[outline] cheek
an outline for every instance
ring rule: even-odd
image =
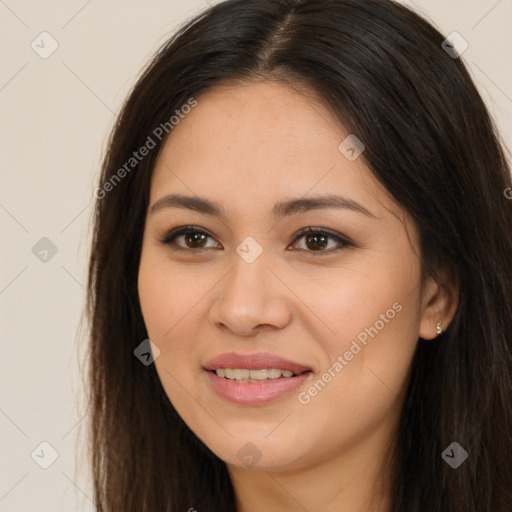
[[[362,345],[374,339],[380,339],[382,347],[393,339],[397,344],[402,339],[417,339],[417,329],[419,321],[418,306],[420,302],[419,291],[419,269],[412,261],[396,258],[396,253],[393,258],[374,258],[371,264],[367,262],[349,265],[344,268],[320,272],[295,278],[294,292],[299,296],[305,298],[305,302],[311,312],[308,329],[316,329],[315,338],[323,347],[325,352],[332,357],[349,350],[353,340],[359,339]]]
[[[400,416],[401,396],[406,387],[408,374],[417,341],[417,317],[415,309],[408,305],[406,293],[401,294],[397,292],[368,301],[364,296],[350,295],[351,301],[345,296],[337,297],[337,308],[333,310],[331,319],[337,335],[322,337],[321,342],[325,357],[325,364],[317,376],[297,397],[298,407],[296,417],[304,418],[304,429],[308,434],[303,442],[311,442],[310,449],[320,453],[327,453],[334,448],[347,449],[369,436],[371,432],[380,431],[392,432],[395,420]]]
[[[195,380],[200,372],[199,363],[193,364],[197,359],[194,326],[200,326],[200,321],[197,315],[201,314],[199,299],[212,286],[198,284],[198,279],[193,277],[192,273],[177,272],[175,268],[171,269],[168,262],[150,251],[143,252],[139,269],[138,286],[140,303],[149,339],[159,348],[160,352],[154,363],[158,376],[168,398],[186,422],[198,423],[194,419],[198,411],[189,393],[194,390]],[[197,374],[193,369],[197,367]]]
[[[199,301],[208,291],[212,286],[208,283],[211,279],[201,280],[190,266],[190,271],[184,270],[179,271],[161,256],[153,254],[149,249],[147,252],[143,252],[139,269],[138,284],[139,298],[144,319],[149,336],[154,338],[155,342],[162,342],[171,337],[179,324],[187,321],[190,314]]]
[[[341,407],[338,411],[378,411],[380,407],[390,407],[405,386],[410,365],[418,339],[420,292],[420,273],[413,260],[397,259],[381,259],[373,265],[365,265],[365,269],[352,267],[329,279],[314,279],[315,286],[307,291],[308,305],[313,311],[319,312],[315,339],[323,354],[320,382],[306,390],[302,403],[307,402],[319,407],[318,413],[329,411],[329,403],[338,403]]]
[[[200,333],[205,327],[208,316],[207,304],[218,278],[207,267],[200,273],[195,265],[184,266],[179,269],[158,251],[149,249],[143,252],[139,269],[138,284],[139,297],[143,316],[149,338],[160,349],[160,356],[154,361],[168,396],[179,394],[179,383],[194,382],[201,371],[198,342],[206,337]]]

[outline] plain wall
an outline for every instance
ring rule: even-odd
[[[137,75],[150,56],[180,23],[208,5],[204,0],[139,0],[45,1],[7,0],[0,2],[1,30],[1,75],[0,79],[1,159],[0,219],[2,238],[0,273],[0,297],[2,337],[0,413],[1,450],[0,489],[0,511],[93,511],[91,485],[84,456],[81,358],[84,350],[85,331],[78,330],[84,304],[90,220],[101,156],[115,115]],[[512,47],[512,2],[508,0],[425,0],[405,3],[412,5],[437,25],[443,33],[459,32],[470,44],[463,56],[508,146],[512,147],[512,75],[509,61]],[[58,49],[45,60],[31,47],[32,41],[40,53],[51,49],[50,40],[39,35],[45,30],[58,42]],[[58,459],[45,470],[34,461],[49,462],[53,450],[40,442],[48,442],[58,453]]]

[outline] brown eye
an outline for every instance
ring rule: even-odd
[[[219,244],[215,243],[214,245],[207,246],[208,240],[214,238],[207,232],[199,227],[189,226],[183,226],[169,232],[160,242],[165,245],[171,246],[175,250],[197,250],[213,248],[218,248]]]
[[[353,247],[355,246],[353,244],[338,234],[322,229],[316,229],[309,227],[302,230],[295,239],[294,243],[294,247],[307,252],[330,253],[348,246]],[[305,240],[302,244],[298,243],[301,239]]]
[[[324,235],[320,234],[309,234],[305,236],[305,242],[308,248],[314,251],[319,250],[323,250],[328,244],[328,237]]]
[[[207,238],[207,236],[202,233],[195,232],[191,232],[184,235],[183,235],[185,242],[189,247],[194,248],[202,248]]]

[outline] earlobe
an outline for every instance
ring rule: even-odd
[[[434,339],[447,330],[449,325],[452,320],[456,310],[458,302],[458,294],[457,290],[453,284],[447,280],[443,281],[438,281],[431,277],[429,277],[424,289],[424,298],[423,302],[418,336],[423,339],[430,340]]]

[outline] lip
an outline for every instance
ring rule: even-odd
[[[312,375],[312,369],[305,365],[271,354],[260,353],[254,354],[246,354],[231,353],[218,356],[209,361],[204,367],[205,372],[214,391],[223,398],[235,404],[253,406],[265,404],[286,396],[299,387]],[[217,376],[214,371],[219,368],[243,368],[253,370],[268,368],[274,368],[291,371],[297,375],[293,377],[273,379],[259,382],[238,382]]]
[[[204,367],[207,370],[215,370],[219,368],[239,368],[253,370],[270,368],[274,368],[284,370],[289,370],[297,374],[313,369],[311,367],[283,358],[274,354],[266,353],[242,354],[233,352],[222,354],[208,361]]]

